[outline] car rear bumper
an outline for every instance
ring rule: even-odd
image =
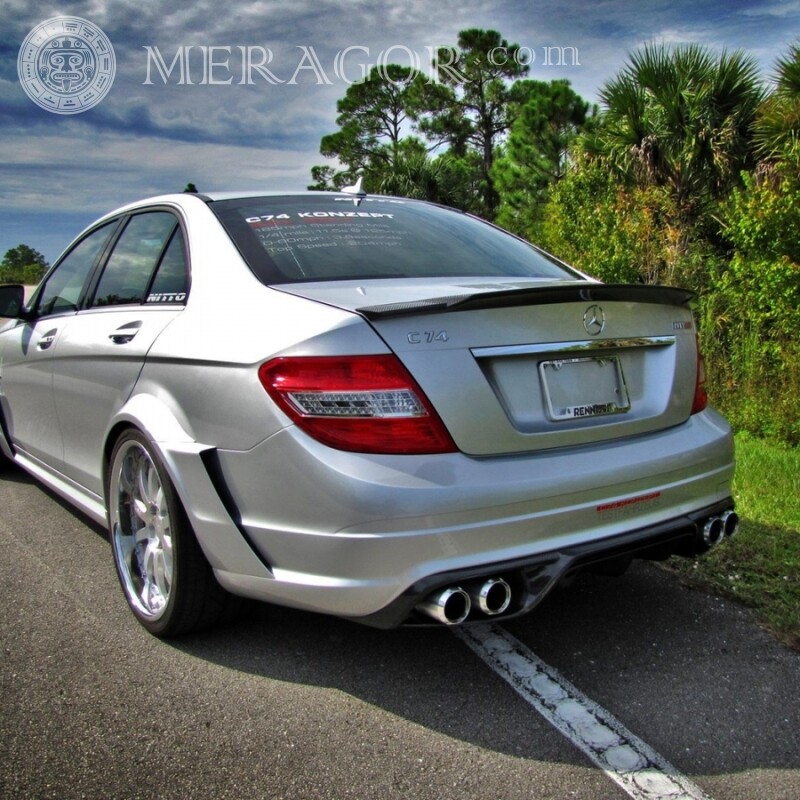
[[[505,563],[485,564],[475,568],[430,576],[409,587],[392,603],[369,616],[358,618],[359,622],[381,628],[389,628],[404,624],[428,625],[436,623],[421,609],[426,602],[452,587],[461,588],[474,599],[487,582],[500,580],[508,585],[508,606],[495,615],[504,619],[529,613],[565,577],[580,570],[591,569],[613,573],[624,568],[634,558],[662,560],[672,555],[695,556],[709,549],[702,533],[708,520],[721,518],[732,513],[735,506],[731,497],[720,502],[682,517],[603,539],[586,541],[572,546]],[[485,613],[473,603],[465,622],[485,622],[496,614]]]
[[[730,486],[733,473],[732,435],[726,421],[710,410],[694,416],[681,426],[638,438],[589,447],[511,457],[475,459],[458,454],[423,457],[381,457],[344,453],[319,445],[294,428],[287,428],[248,452],[218,450],[215,484],[241,533],[253,550],[254,569],[230,568],[222,555],[211,561],[221,583],[234,592],[290,606],[354,618],[382,626],[398,625],[409,617],[420,598],[452,580],[475,580],[500,570],[512,574],[519,600],[509,613],[527,611],[543,595],[537,587],[543,581],[547,586],[585,562],[636,553],[649,557],[671,551],[692,554],[699,520],[731,507]],[[205,536],[201,524],[198,533],[202,545]]]

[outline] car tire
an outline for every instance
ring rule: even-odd
[[[106,481],[108,505],[109,534],[118,575],[129,606],[140,623],[151,633],[159,637],[175,636],[210,627],[235,615],[241,604],[240,600],[227,592],[219,585],[198,543],[170,477],[154,447],[140,431],[130,428],[120,435],[113,449]]]

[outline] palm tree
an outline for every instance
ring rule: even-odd
[[[764,102],[755,124],[755,141],[758,153],[765,162],[770,163],[791,158],[800,159],[800,44],[794,44],[786,56],[778,60],[775,77],[776,89]]]
[[[739,180],[741,171],[753,166],[755,160],[752,141],[752,125],[765,92],[760,80],[755,59],[740,52],[715,54],[700,45],[689,45],[672,49],[662,45],[648,45],[632,55],[627,66],[601,89],[600,95],[604,108],[600,130],[586,140],[588,150],[603,158],[629,182],[642,187],[654,185],[666,187],[675,205],[680,222],[686,224],[696,218],[705,200],[723,197]]]
[[[426,200],[456,207],[465,210],[471,210],[477,201],[477,192],[470,184],[469,175],[474,172],[461,160],[449,153],[433,158],[423,151],[412,151],[402,155],[396,162],[392,171],[384,175],[377,189],[381,193]]]

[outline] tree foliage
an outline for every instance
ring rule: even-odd
[[[572,89],[568,80],[555,80],[551,82],[524,80],[514,84],[512,95],[518,109],[503,152],[494,165],[492,174],[501,199],[501,204],[497,219],[498,223],[521,234],[530,233],[535,227],[547,198],[548,188],[565,177],[570,159],[570,149],[580,133],[591,128],[597,114],[597,107],[592,107]]]
[[[520,62],[518,45],[508,43],[497,31],[473,29],[460,32],[457,47],[439,47],[434,60],[436,80],[394,63],[374,68],[364,81],[351,85],[337,105],[339,130],[322,138],[321,154],[337,160],[342,169],[325,164],[312,168],[312,189],[336,189],[355,180],[356,175],[362,175],[368,187],[401,187],[417,196],[444,196],[456,199],[458,206],[494,219],[499,201],[491,173],[497,150],[515,118],[514,87],[510,82],[525,74],[527,67]],[[442,190],[456,175],[460,176],[462,188]],[[430,152],[442,149],[446,151],[433,158]],[[434,188],[432,171],[437,174]]]
[[[446,153],[434,158],[425,152],[411,152],[399,159],[392,171],[386,175],[379,185],[378,190],[382,193],[426,200],[468,210],[474,201],[476,191],[470,180],[475,171],[466,161],[450,153]]]
[[[669,272],[672,243],[670,237],[664,235],[667,220],[674,212],[668,193],[661,187],[626,188],[598,161],[578,155],[578,162],[573,165],[564,179],[553,186],[536,226],[536,240],[547,249],[603,282],[624,283],[670,284],[675,282]]]
[[[796,166],[800,166],[800,44],[795,44],[790,49],[786,56],[779,58],[776,67],[776,91],[763,103],[755,124],[755,142],[759,156],[767,162],[784,161],[792,161]]]
[[[713,371],[722,389],[718,394],[720,405],[737,425],[753,432],[800,445],[800,347],[796,327],[797,310],[800,306],[800,177],[794,167],[782,165],[766,180],[746,175],[743,187],[734,191],[720,212],[725,236],[733,248],[731,258],[718,265],[703,296],[705,342]]]
[[[365,80],[349,85],[345,95],[337,104],[339,130],[322,138],[320,150],[323,156],[337,159],[344,168],[340,171],[324,166],[313,167],[312,174],[316,188],[337,188],[355,181],[357,174],[364,174],[368,185],[376,185],[392,170],[403,153],[405,124],[409,118],[409,105],[411,101],[411,88],[415,77],[411,69],[394,64],[373,68]]]
[[[39,282],[47,270],[49,265],[42,254],[25,244],[21,244],[8,250],[0,264],[0,283],[20,283],[26,285],[33,285]]]
[[[434,64],[440,82],[434,83],[418,81],[415,113],[420,131],[437,144],[447,144],[459,157],[471,150],[480,156],[481,197],[484,215],[494,219],[499,203],[499,196],[494,186],[492,171],[499,139],[509,130],[514,119],[511,105],[512,95],[508,82],[526,74],[528,69],[519,56],[519,44],[510,44],[495,30],[469,29],[459,32],[458,48],[439,47]]]
[[[751,127],[765,94],[755,59],[740,52],[717,55],[697,44],[671,49],[662,45],[648,45],[631,55],[629,64],[602,88],[600,96],[604,105],[603,124],[588,142],[589,149],[603,158],[629,183],[639,186],[655,185],[668,187],[681,222],[690,222],[705,210],[705,201],[723,198],[740,180],[740,173],[755,166]]]

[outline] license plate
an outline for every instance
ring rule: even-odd
[[[603,357],[573,358],[545,361],[538,364],[549,418],[556,421],[583,419],[626,412],[630,409],[630,402],[620,362],[615,356]]]

